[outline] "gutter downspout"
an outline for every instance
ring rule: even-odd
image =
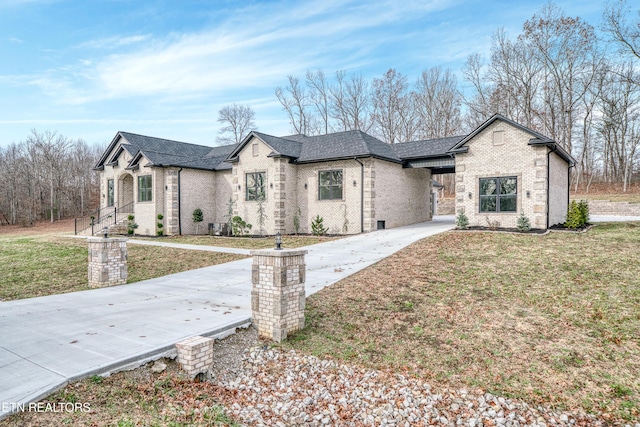
[[[547,176],[546,191],[547,195],[546,202],[546,229],[549,229],[550,211],[549,213],[550,207],[550,155],[555,149],[555,145],[554,148],[550,148],[550,149],[547,153]]]
[[[177,193],[178,205],[178,234],[182,236],[181,225],[181,188],[180,173],[183,169],[181,167],[178,171],[177,181],[178,189]]]
[[[361,231],[359,232],[363,233],[364,231],[364,165],[361,161],[356,158],[358,157],[354,157],[353,160],[354,160],[360,164],[361,168],[361,199],[360,201],[361,207],[360,217],[361,221],[360,220]]]

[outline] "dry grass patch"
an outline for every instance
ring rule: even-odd
[[[325,357],[335,357],[377,368],[406,370],[447,386],[479,387],[500,395],[519,398],[563,408],[600,412],[615,419],[637,419],[640,413],[640,270],[638,259],[640,244],[640,223],[600,225],[583,234],[554,233],[544,236],[459,232],[446,233],[419,242],[367,269],[324,290],[307,300],[307,328],[294,336],[287,346]]]
[[[174,362],[167,360],[168,370],[159,374],[152,373],[148,366],[132,371],[118,373],[105,378],[96,376],[71,384],[40,402],[44,409],[48,403],[58,408],[66,408],[68,404],[74,404],[85,410],[72,411],[73,405],[68,405],[69,411],[62,410],[45,412],[26,412],[13,415],[0,422],[0,426],[8,427],[37,426],[115,426],[122,427],[145,426],[153,427],[170,426],[239,426],[218,402],[230,392],[211,383],[192,381],[179,371],[178,365]]]
[[[168,236],[157,238],[150,238],[142,237],[139,239],[171,243],[200,245],[248,249],[272,249],[275,245],[275,241],[273,236],[261,237],[227,237],[203,235],[193,235],[189,236]],[[296,248],[338,239],[342,237],[336,236],[314,236],[284,235],[282,238],[282,248]]]
[[[3,273],[0,277],[0,299],[4,301],[71,292],[88,289],[87,269],[88,265],[88,248],[85,240],[52,236],[12,236],[0,237],[0,263],[3,267]],[[128,284],[143,280],[244,258],[238,255],[135,245],[128,245]]]

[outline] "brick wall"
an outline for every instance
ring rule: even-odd
[[[431,220],[431,174],[430,170],[422,168],[411,169],[402,167],[402,165],[380,160],[374,160],[373,169],[376,175],[373,179],[375,195],[373,199],[375,204],[375,214],[373,218],[372,229],[376,229],[376,222],[380,220],[384,221],[387,228],[397,227]]]
[[[640,204],[634,204],[626,202],[615,202],[603,200],[588,200],[590,215],[601,215],[624,216],[640,216]],[[580,199],[576,199],[578,202]]]
[[[534,228],[546,228],[547,172],[547,148],[543,146],[528,146],[531,135],[504,122],[498,120],[487,127],[468,143],[468,152],[456,154],[456,213],[464,211],[468,218],[471,226],[487,226],[487,219],[499,222],[499,227],[515,227],[520,213],[524,212]],[[488,213],[479,211],[479,179],[483,178],[517,176],[517,213]],[[494,145],[493,131],[503,131],[502,143]]]
[[[183,169],[180,173],[180,197],[181,201],[180,205],[182,234],[196,234],[199,227],[199,234],[206,234],[208,230],[208,223],[220,222],[216,216],[216,205],[218,202],[216,191],[216,180],[219,178],[216,172],[188,169]],[[200,208],[203,213],[203,219],[198,228],[193,221],[193,212],[196,208]],[[220,202],[224,204],[224,199]]]
[[[323,218],[324,227],[329,228],[328,234],[356,234],[360,232],[361,183],[361,169],[360,164],[353,160],[346,160],[342,161],[324,162],[297,165],[297,205],[300,209],[301,215],[301,233],[311,233],[311,221],[318,215]],[[332,200],[319,200],[318,189],[319,171],[343,170],[343,194],[342,199]],[[292,225],[292,220],[288,223]]]

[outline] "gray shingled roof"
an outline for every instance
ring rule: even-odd
[[[140,153],[151,162],[151,166],[172,166],[196,169],[215,170],[222,170],[229,169],[231,166],[224,162],[230,152],[234,149],[235,145],[231,145],[216,147],[211,147],[170,140],[146,136],[127,132],[119,132],[118,135],[125,139],[128,144],[121,145],[135,158],[138,153]],[[100,167],[105,162],[101,160],[96,167]]]
[[[261,139],[271,147],[274,151],[273,155],[279,155],[292,158],[297,158],[300,156],[301,148],[302,144],[298,141],[277,137],[254,131],[253,133]]]
[[[465,137],[465,135],[459,135],[461,136],[456,136],[427,140],[423,140],[393,144],[392,147],[398,156],[403,159],[410,159],[428,157],[434,157],[447,156],[448,151]]]
[[[307,137],[302,144],[301,153],[297,160],[298,163],[302,163],[370,156],[394,162],[401,163],[402,161],[396,154],[389,144],[383,142],[359,130],[350,131],[317,136]]]
[[[461,136],[393,144],[388,144],[359,130],[348,131],[316,136],[294,135],[278,137],[254,131],[240,144],[212,147],[198,145],[124,132],[119,132],[107,152],[113,148],[121,136],[129,143],[122,146],[135,157],[139,153],[149,160],[152,166],[171,166],[209,170],[226,170],[231,168],[230,162],[248,142],[254,136],[262,140],[274,150],[269,156],[287,156],[297,163],[307,163],[361,157],[372,157],[398,163],[411,159],[429,157],[447,156],[449,150],[465,137]],[[107,159],[105,154],[96,167],[101,168]]]

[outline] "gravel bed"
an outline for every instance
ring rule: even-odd
[[[294,351],[286,352],[266,346],[254,346],[231,358],[236,360],[232,369],[212,375],[212,381],[229,390],[225,405],[236,419],[249,426],[389,426],[469,426],[473,427],[502,426],[608,426],[606,422],[592,415],[558,412],[542,407],[533,407],[519,400],[504,398],[480,391],[437,389],[417,379],[393,373],[351,366],[298,354]],[[640,427],[639,423],[627,425],[631,427]]]

